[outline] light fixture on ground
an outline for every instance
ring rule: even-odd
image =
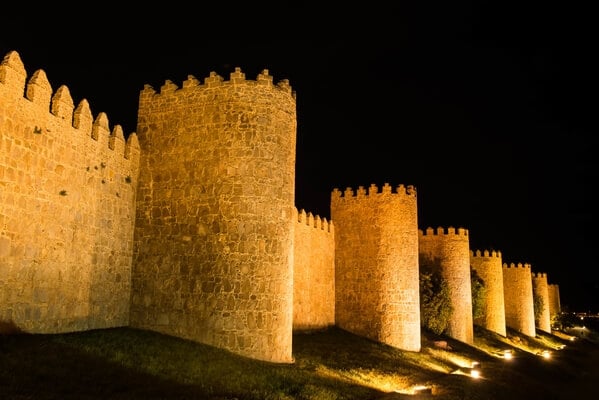
[[[495,355],[499,357],[500,358],[508,359],[512,359],[514,355],[512,350],[510,349],[506,349],[504,350],[498,350],[493,353]]]
[[[424,385],[418,385],[414,387],[413,388],[413,393],[417,395],[418,394],[432,394],[432,387],[431,387]]]
[[[537,354],[543,357],[543,358],[548,359],[551,357],[551,352],[548,350],[544,350],[542,351]]]

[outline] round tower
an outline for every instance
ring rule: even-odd
[[[336,188],[331,194],[331,218],[335,225],[335,291],[336,295],[335,312],[336,324],[341,328],[358,335],[408,351],[419,351],[421,346],[418,258],[418,240],[416,191],[414,187],[399,185],[395,191],[386,183],[380,192],[374,183],[367,191],[360,186],[356,193],[348,187],[343,194]]]
[[[539,313],[538,319],[536,322],[536,327],[540,330],[551,334],[551,321],[549,309],[549,303],[550,305],[548,282],[546,273],[540,273],[542,272],[534,273],[533,271],[532,275],[533,291],[533,295],[540,297],[542,304],[542,309]]]
[[[502,336],[506,336],[506,330],[505,311],[503,282],[502,257],[501,252],[484,250],[470,251],[470,262],[472,267],[483,280],[485,289],[485,303],[482,317],[474,322],[479,325]]]
[[[426,262],[440,265],[441,273],[449,288],[451,305],[453,309],[447,331],[447,335],[462,342],[472,344],[474,339],[473,334],[472,300],[471,283],[469,238],[467,229],[448,227],[446,233],[443,227],[438,227],[436,231],[429,227],[425,232],[419,229],[419,255]]]
[[[293,248],[296,129],[296,98],[286,79],[275,85],[266,69],[253,82],[237,67],[227,82],[214,72],[201,83],[191,75],[180,87],[167,80],[158,94],[148,85],[140,94],[137,131],[142,154],[138,189],[131,310],[131,325],[202,342],[251,358],[280,363],[292,363]]]
[[[534,302],[533,297],[531,267],[530,264],[515,263],[503,263],[503,274],[506,326],[526,335],[533,337],[536,335],[534,312]]]
[[[549,304],[550,320],[561,313],[561,309],[559,289],[559,284],[548,284],[549,300]]]

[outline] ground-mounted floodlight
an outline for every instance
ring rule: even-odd
[[[544,358],[547,359],[551,358],[551,352],[548,350],[544,350],[537,353],[537,355],[539,355]]]
[[[510,349],[506,349],[504,350],[499,350],[494,352],[494,354],[500,358],[508,359],[508,360],[513,358],[514,355],[512,350]]]
[[[418,384],[407,388],[395,390],[395,393],[398,393],[408,395],[433,394],[433,389],[432,387],[425,384]]]
[[[473,379],[477,379],[481,377],[482,376],[481,371],[479,366],[478,365],[474,367],[463,367],[453,372],[455,374],[460,374],[469,376],[473,378]]]
[[[424,385],[417,385],[412,388],[413,394],[417,395],[420,394],[432,394],[432,387]]]

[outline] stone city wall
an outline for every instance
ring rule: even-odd
[[[10,52],[0,64],[0,319],[30,333],[52,333],[120,326],[129,324],[130,283],[136,186],[138,173],[139,149],[136,134],[131,134],[126,142],[121,127],[116,125],[110,130],[107,115],[100,112],[94,119],[88,102],[83,98],[76,108],[67,86],[61,86],[54,92],[44,70],[39,70],[29,76],[17,52]]]

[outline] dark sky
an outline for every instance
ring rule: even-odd
[[[106,111],[111,126],[121,124],[126,134],[135,131],[138,96],[146,83],[158,90],[167,78],[178,85],[190,75],[202,80],[213,70],[227,79],[236,66],[251,80],[262,70],[268,69],[276,82],[287,78],[297,94],[298,136],[297,140],[296,207],[328,219],[331,190],[339,188],[389,184],[417,186],[419,227],[463,227],[469,229],[471,249],[500,249],[504,262],[530,263],[534,272],[548,272],[549,283],[559,283],[562,305],[572,310],[599,312],[599,266],[597,262],[597,196],[594,192],[598,180],[595,142],[597,78],[596,45],[591,34],[590,11],[567,5],[511,8],[473,7],[463,4],[440,10],[424,4],[423,9],[380,10],[380,14],[349,21],[336,15],[339,28],[323,34],[304,20],[302,26],[281,16],[280,24],[296,37],[288,40],[275,32],[244,32],[229,40],[222,38],[227,29],[199,29],[211,19],[201,18],[191,26],[184,10],[172,15],[139,16],[137,22],[107,18],[98,26],[91,21],[58,32],[47,25],[18,21],[0,35],[0,56],[17,49],[29,75],[43,68],[54,90],[66,84],[76,104],[87,98],[93,114]]]

